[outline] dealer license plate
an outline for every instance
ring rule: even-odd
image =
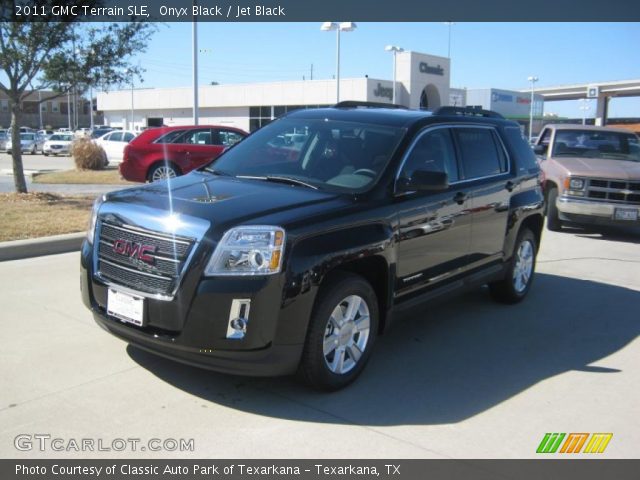
[[[638,210],[634,209],[616,208],[614,211],[614,220],[633,221],[638,221]]]
[[[139,326],[143,326],[144,304],[144,298],[131,295],[110,288],[108,289],[107,308],[107,312],[108,314],[116,317],[124,322],[130,323]]]

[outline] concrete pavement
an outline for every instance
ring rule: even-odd
[[[602,458],[638,458],[640,402],[640,321],[640,236],[601,235],[574,231],[555,233],[545,231],[535,283],[529,297],[518,306],[492,304],[485,288],[412,312],[380,338],[370,364],[357,383],[341,392],[326,395],[310,391],[289,378],[255,379],[222,375],[179,365],[132,348],[98,328],[80,301],[77,253],[0,263],[0,325],[4,342],[0,355],[0,458],[82,457],[93,458],[131,457],[256,458],[532,458],[545,432],[613,432],[613,438]],[[109,442],[115,438],[194,438],[194,452],[20,452],[13,447],[15,435],[36,433],[67,439],[94,438]]]

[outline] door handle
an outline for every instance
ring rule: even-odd
[[[467,194],[463,192],[457,192],[454,197],[453,199],[457,204],[462,205],[468,198],[468,194]]]
[[[514,182],[510,181],[508,181],[505,186],[506,190],[510,192],[512,192],[512,191],[515,187],[516,186]]]

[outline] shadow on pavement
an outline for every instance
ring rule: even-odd
[[[609,361],[609,368],[593,364],[621,349],[639,335],[640,329],[635,306],[640,305],[640,292],[606,284],[538,273],[532,289],[525,302],[515,306],[504,306],[491,302],[486,288],[462,295],[447,303],[426,306],[398,320],[388,333],[379,338],[370,362],[358,381],[343,391],[327,394],[311,391],[291,378],[260,379],[222,375],[178,364],[150,354],[131,346],[127,350],[132,359],[159,378],[189,393],[215,403],[251,413],[290,420],[330,423],[351,423],[376,426],[455,423],[481,413],[544,380],[567,371],[576,370],[596,375],[619,373]],[[585,381],[585,394],[591,393]]]
[[[627,243],[640,243],[640,227],[634,227],[624,228],[620,227],[580,228],[565,227],[563,231],[573,234],[578,237]]]

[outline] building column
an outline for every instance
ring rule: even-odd
[[[610,97],[601,93],[598,95],[596,108],[595,123],[596,126],[602,126],[606,125],[607,121],[608,113],[608,102]]]

